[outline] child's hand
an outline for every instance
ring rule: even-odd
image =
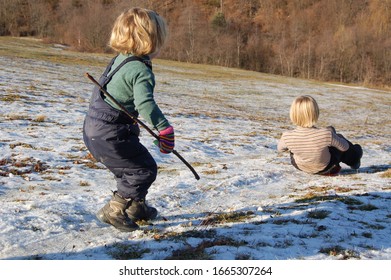
[[[160,149],[160,153],[161,152],[165,154],[171,153],[173,150],[175,145],[175,141],[174,130],[172,126],[170,126],[165,129],[159,132],[159,142],[154,144],[156,144]]]

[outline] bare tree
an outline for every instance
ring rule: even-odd
[[[25,36],[37,36],[53,42],[65,43],[76,49],[86,51],[106,51],[109,34],[114,20],[120,12],[133,6],[139,6],[156,10],[166,19],[170,30],[169,41],[162,53],[162,57],[177,60],[237,67],[297,77],[354,82],[391,85],[391,0],[202,0],[22,0],[0,0],[0,35]]]

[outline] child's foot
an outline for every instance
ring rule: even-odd
[[[354,164],[350,166],[352,169],[356,169],[356,170],[360,168],[362,155],[363,155],[363,151],[360,145],[357,144],[353,145],[353,146],[358,156],[358,161]]]
[[[114,193],[112,198],[102,209],[101,208],[95,216],[102,222],[109,224],[113,226],[119,230],[124,232],[128,232],[133,231],[140,227],[132,220],[128,217],[125,211],[128,205],[129,201],[121,197],[115,192]]]
[[[339,173],[341,169],[342,168],[338,165],[335,166],[330,170],[326,173],[321,175],[330,176],[337,176]]]
[[[134,221],[142,220],[146,221],[155,219],[158,213],[157,209],[146,204],[145,200],[136,201],[132,200],[131,204],[126,210],[128,217]]]
[[[338,164],[334,164],[334,165],[323,171],[317,173],[318,175],[327,176],[337,176],[339,173],[341,169],[340,165]]]

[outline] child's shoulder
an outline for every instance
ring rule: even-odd
[[[154,80],[154,76],[153,73],[147,65],[141,61],[139,60],[131,60],[123,65],[118,71],[119,75],[120,76],[131,80],[136,79],[140,79]],[[113,67],[116,67],[116,65],[119,65],[125,60],[120,58],[118,62],[117,60]]]
[[[303,135],[312,134],[310,135],[317,134],[330,134],[331,132],[331,130],[327,127],[328,128],[320,127],[300,127],[298,126],[292,130],[284,132],[283,133],[283,134],[290,135]]]
[[[138,60],[134,60],[125,64],[123,67],[126,72],[137,73],[150,73],[151,71],[144,62]]]
[[[139,57],[131,56],[133,55],[118,54],[115,58],[114,62],[112,66],[112,69],[114,69],[123,63],[126,63],[120,68],[124,68],[128,70],[133,69],[139,71],[148,71],[151,69],[147,66],[150,64],[150,60],[147,58]]]
[[[317,127],[315,128],[319,131],[326,132],[331,132],[331,131],[330,127]]]
[[[307,129],[313,133],[320,134],[331,134],[332,132],[331,128],[329,127],[315,127],[316,126]]]
[[[322,133],[327,134],[333,134],[331,133],[335,132],[334,128],[330,126],[326,127],[322,127],[317,129]]]

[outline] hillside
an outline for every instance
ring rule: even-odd
[[[7,260],[43,259],[48,260],[154,259],[277,260],[391,259],[391,171],[390,120],[391,97],[390,92],[358,87],[282,77],[224,67],[188,64],[163,60],[153,61],[157,81],[156,100],[176,129],[176,150],[195,167],[201,178],[198,182],[186,167],[175,156],[160,154],[152,143],[153,139],[144,131],[141,139],[158,162],[159,175],[148,196],[148,203],[158,208],[160,214],[154,223],[142,224],[141,230],[128,233],[122,233],[96,220],[95,213],[109,199],[115,183],[108,171],[89,157],[82,140],[82,126],[93,84],[83,75],[86,71],[98,79],[110,55],[76,53],[68,51],[59,45],[44,45],[38,40],[0,37],[0,259]],[[321,111],[320,126],[332,125],[352,141],[361,144],[364,150],[361,169],[353,171],[344,165],[341,175],[336,177],[311,176],[295,170],[290,164],[287,154],[277,155],[276,144],[283,130],[292,128],[289,122],[289,107],[295,96],[309,93],[318,100]]]
[[[161,54],[166,59],[180,61],[233,67],[292,77],[308,78],[326,81],[334,81],[354,83],[361,85],[389,88],[391,83],[391,2],[383,0],[214,0],[90,0],[0,0],[0,36],[35,36],[50,42],[65,44],[79,51],[108,52],[108,39],[114,20],[119,14],[133,6],[143,7],[154,10],[166,19],[169,27],[169,39]]]

